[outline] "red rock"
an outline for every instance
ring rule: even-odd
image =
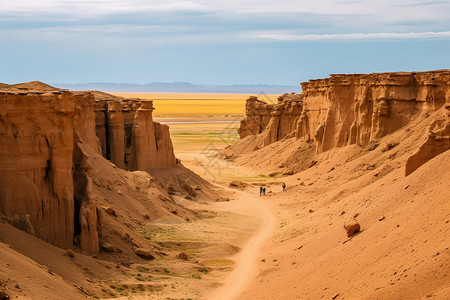
[[[66,253],[68,256],[73,258],[74,256],[75,258],[75,253],[70,249],[68,249],[67,248]]]
[[[154,258],[153,253],[150,249],[142,248],[137,248],[135,251],[136,254],[141,257],[149,260],[153,260]]]
[[[349,221],[344,224],[344,228],[346,232],[348,237],[350,237],[354,235],[356,233],[360,231],[360,225],[355,219]]]

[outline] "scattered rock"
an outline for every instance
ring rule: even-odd
[[[101,243],[101,248],[106,252],[114,252],[115,248],[110,244],[108,242],[105,242]]]
[[[144,214],[143,217],[144,219],[148,219],[151,217],[147,214]]]
[[[107,214],[112,216],[117,217],[117,215],[114,209],[110,207],[104,207],[104,211],[105,210]]]
[[[372,151],[376,149],[379,145],[379,142],[375,141],[371,141],[371,143],[370,141],[366,148],[366,151]]]
[[[385,152],[397,146],[399,143],[389,143],[380,151]]]
[[[334,299],[333,300],[335,299],[339,296],[339,293],[337,294],[330,299]]]
[[[381,216],[379,219],[379,221],[383,221],[385,218],[385,216]]]
[[[186,183],[184,183],[182,187],[191,197],[193,197],[197,196],[197,194],[193,188],[189,185]]]
[[[69,257],[75,257],[75,253],[70,249],[68,249],[67,248],[66,253]]]
[[[189,259],[189,255],[187,253],[183,252],[182,252],[178,254],[177,253],[176,258],[184,260],[188,260]]]
[[[314,160],[312,161],[311,162],[308,168],[310,168],[316,165],[317,163],[318,162]]]
[[[244,188],[248,185],[244,183],[239,181],[231,181],[229,184],[230,187],[239,188]]]
[[[349,221],[344,224],[344,228],[346,232],[348,237],[352,237],[355,233],[359,232],[361,228],[360,229],[360,224],[355,220],[354,219]]]
[[[289,176],[294,174],[295,172],[291,170],[289,171],[283,172],[282,175],[285,176]]]
[[[315,211],[313,209],[309,209],[309,213],[313,213]]]
[[[139,248],[135,249],[135,254],[145,259],[152,260],[155,258],[153,255],[151,250],[150,249],[142,248]]]
[[[188,200],[192,200],[193,199],[190,195],[186,195],[184,198]]]
[[[176,194],[176,190],[175,189],[172,185],[168,187],[167,191],[169,195],[174,195]]]

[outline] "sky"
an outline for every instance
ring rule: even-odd
[[[262,84],[297,85],[301,82],[338,73],[365,73],[395,71],[419,71],[450,68],[450,1],[376,0],[317,0],[313,1],[293,0],[228,0],[156,1],[134,0],[0,0],[0,54],[3,59],[0,69],[0,82],[13,83],[37,80],[53,83],[119,82],[126,83],[173,82],[189,82],[199,84]]]

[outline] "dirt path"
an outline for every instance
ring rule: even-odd
[[[239,253],[234,258],[236,267],[230,273],[225,280],[224,285],[216,289],[204,298],[206,299],[215,299],[219,300],[236,299],[245,289],[247,285],[257,272],[257,262],[262,244],[270,237],[273,231],[275,223],[275,219],[266,202],[267,198],[254,195],[244,191],[235,191],[236,195],[239,199],[239,205],[235,205],[236,212],[258,218],[260,224],[259,228],[249,240],[244,245]]]

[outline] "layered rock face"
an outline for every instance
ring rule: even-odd
[[[110,160],[120,168],[133,171],[138,170],[142,170],[146,171],[155,168],[161,168],[174,167],[176,164],[176,160],[173,150],[173,146],[170,138],[169,127],[153,121],[152,115],[153,107],[152,101],[124,100],[117,101],[105,100],[98,96],[95,106],[96,133],[99,139],[99,152],[106,158]]]
[[[446,93],[449,87],[450,72],[437,72],[364,74],[346,75],[333,75],[329,78],[302,83],[304,104],[303,112],[297,124],[296,137],[305,137],[316,139],[318,153],[334,148],[352,144],[356,144],[364,147],[371,141],[384,136],[406,125],[419,114],[425,111],[435,111],[444,105]]]
[[[414,154],[407,159],[405,169],[405,175],[407,176],[413,172],[422,165],[436,156],[450,149],[450,95],[446,98],[449,99],[445,107],[446,111],[440,115],[429,125],[426,139],[425,141]],[[448,94],[450,94],[449,90]]]
[[[270,114],[273,109],[273,105],[269,104],[257,99],[257,97],[251,96],[246,102],[246,114],[245,118],[241,122],[238,131],[241,139],[245,138],[246,136],[259,134],[263,132],[269,122],[270,118]]]
[[[9,219],[28,219],[32,226],[32,230],[29,223],[25,231],[31,231],[37,236],[46,241],[61,247],[70,247],[73,241],[74,221],[74,192],[72,172],[72,154],[74,146],[74,133],[75,99],[71,93],[63,93],[58,95],[53,94],[45,95],[0,95],[0,141],[1,145],[0,150],[0,211]]]
[[[88,155],[80,148],[80,143],[90,146],[121,168],[131,170],[148,170],[154,168],[174,167],[176,162],[169,134],[168,127],[154,122],[151,114],[153,109],[151,101],[99,99],[97,94],[88,92],[71,92],[54,89],[47,85],[44,91],[32,91],[20,86],[14,87],[4,85],[0,91],[0,191],[0,213],[6,216],[10,223],[48,242],[63,248],[71,248],[76,239],[83,253],[94,254],[99,251],[98,238],[98,226],[96,200],[92,189],[91,168]]]
[[[309,81],[302,83],[303,94],[294,96],[286,94],[279,98],[278,104],[270,105],[258,100],[253,97],[247,100],[247,114],[241,123],[239,130],[241,138],[251,135],[264,134],[264,146],[280,140],[292,133],[298,138],[314,139],[316,143],[316,152],[320,153],[334,148],[352,144],[356,144],[364,147],[371,141],[382,137],[404,126],[421,113],[435,111],[442,107],[448,98],[450,71],[431,71],[414,73],[389,73],[333,75],[329,78]],[[267,115],[271,116],[267,122]]]
[[[278,98],[278,103],[274,104],[268,104],[256,98],[258,97],[250,97],[246,103],[246,116],[241,122],[240,127],[238,130],[241,139],[247,137],[245,136],[263,134],[264,136],[264,140],[263,144],[267,145],[282,139],[295,130],[297,121],[302,111],[302,95],[294,94],[284,94]]]

